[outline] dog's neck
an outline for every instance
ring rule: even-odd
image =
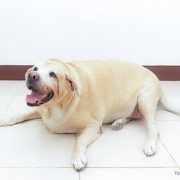
[[[64,112],[62,117],[60,117],[64,120],[67,120],[72,114],[76,109],[77,106],[79,102],[79,96],[74,92],[71,93],[69,93],[63,97],[61,101],[57,102],[50,106],[49,106],[45,104],[40,107],[39,108],[40,112],[42,112],[49,115],[49,119],[52,115],[53,111],[53,109],[60,109],[58,110]],[[46,113],[47,112],[49,113]]]
[[[78,100],[79,100],[79,98],[76,94],[76,92],[72,92],[70,93],[69,93],[63,97],[63,99],[56,105],[59,106],[63,111],[67,111],[70,107],[71,105],[72,107],[72,103],[74,106],[74,102]]]

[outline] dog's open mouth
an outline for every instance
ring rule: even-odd
[[[26,101],[28,106],[38,106],[44,104],[48,102],[53,98],[54,94],[53,92],[47,93],[42,93],[37,91],[33,89],[30,90],[32,90],[31,94],[26,96]]]

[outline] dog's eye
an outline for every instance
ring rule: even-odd
[[[38,71],[38,68],[36,67],[34,67],[34,71]]]
[[[50,72],[49,74],[51,78],[52,77],[56,78],[56,74],[54,72]]]

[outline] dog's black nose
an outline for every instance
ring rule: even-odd
[[[39,80],[39,74],[37,72],[33,72],[29,74],[28,77],[28,81],[30,82],[34,82]]]

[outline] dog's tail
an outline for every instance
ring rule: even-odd
[[[159,106],[166,110],[176,114],[179,115],[180,115],[180,106],[176,105],[176,103],[171,103],[173,102],[169,99],[164,95],[160,98],[158,105],[161,105]]]

